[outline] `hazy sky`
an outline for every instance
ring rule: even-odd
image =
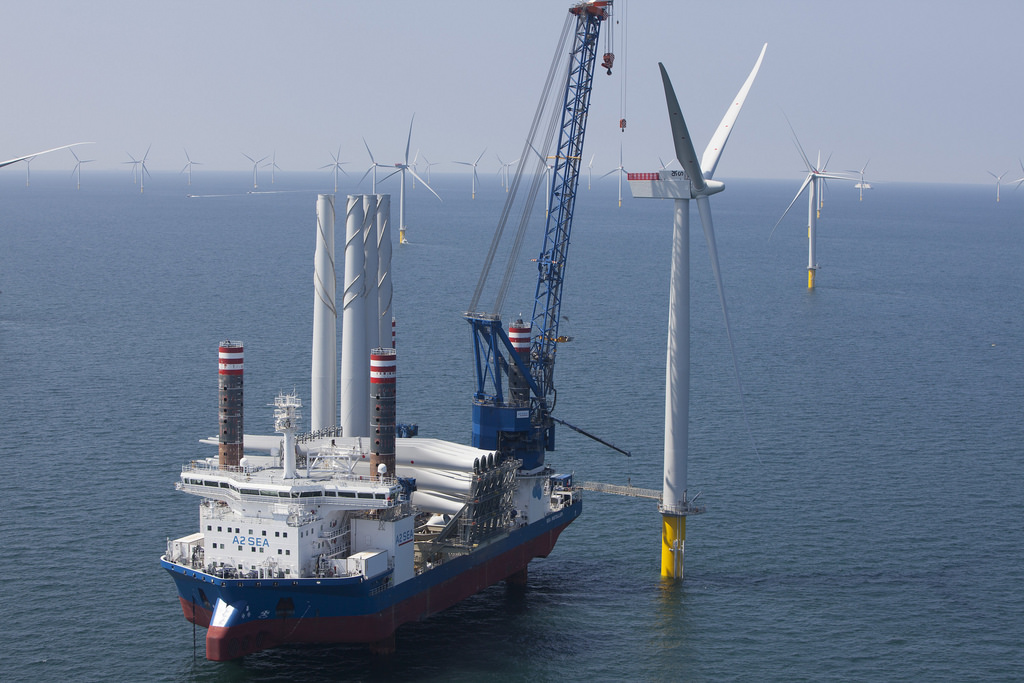
[[[410,117],[415,113],[412,147],[439,165],[433,171],[467,172],[451,161],[474,159],[487,147],[480,173],[497,171],[495,152],[507,160],[519,155],[570,1],[355,2],[48,1],[7,3],[0,26],[0,160],[79,140],[96,141],[83,155],[96,161],[89,169],[125,169],[128,152],[139,158],[151,143],[149,169],[178,171],[185,165],[185,148],[202,169],[245,170],[252,166],[242,155],[275,155],[283,171],[312,171],[328,163],[338,147],[357,179],[369,162],[361,138],[365,137],[379,162],[393,163],[403,155]],[[990,171],[1021,177],[1018,159],[1024,156],[1024,91],[1017,71],[1023,51],[1024,1],[739,1],[619,0],[615,28],[616,74],[596,74],[585,154],[602,174],[618,165],[620,141],[627,170],[654,170],[673,153],[657,61],[666,63],[699,153],[753,64],[763,43],[769,43],[765,61],[718,169],[717,177],[790,178],[799,183],[802,166],[783,115],[789,116],[808,155],[833,153],[830,169],[868,168],[870,180],[985,183]],[[32,170],[72,168],[71,155],[63,151],[35,160]],[[623,105],[629,125],[623,135],[617,125]]]

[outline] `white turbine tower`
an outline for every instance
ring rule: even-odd
[[[406,233],[407,227],[405,217],[405,192],[406,174],[407,172],[422,183],[436,197],[441,201],[440,196],[432,189],[428,183],[418,176],[411,166],[409,160],[409,154],[411,142],[411,135],[414,119],[414,114],[411,120],[404,160],[403,162],[395,163],[397,170],[388,176],[401,172],[400,199],[400,211],[399,240],[400,244],[407,244]]]
[[[627,173],[623,165],[622,156],[622,144],[620,141],[620,154],[619,165],[615,168],[600,177],[603,178],[614,173],[618,173],[618,206],[622,207],[622,179]]]
[[[25,159],[26,165],[26,187],[30,187],[30,165],[32,161],[36,158],[34,157],[29,157]]]
[[[661,71],[677,158],[686,173],[666,172],[632,174],[630,185],[635,197],[674,198],[675,202],[673,230],[666,372],[664,479],[661,509],[663,525],[662,538],[661,575],[666,578],[683,579],[686,515],[702,512],[687,495],[687,474],[689,383],[690,350],[689,345],[689,199],[696,200],[717,285],[738,384],[739,376],[715,241],[709,196],[722,191],[725,184],[712,179],[722,152],[765,54],[766,44],[751,72],[710,141],[698,165],[695,151],[670,80],[663,65],[659,64]]]
[[[261,163],[265,161],[268,157],[265,156],[258,160],[244,153],[243,154],[253,165],[253,184],[254,189],[258,188],[258,168]]]
[[[822,164],[819,151],[817,164],[812,164],[809,160],[800,144],[795,132],[790,125],[795,144],[805,164],[808,174],[793,199],[772,230],[772,234],[801,195],[805,189],[809,188],[808,231],[808,289],[813,289],[814,285],[815,273],[818,267],[816,257],[816,228],[823,199],[824,184],[827,179],[844,180],[850,181],[855,179],[846,175],[835,173],[828,173],[826,169],[828,159]]]
[[[348,175],[341,166],[349,162],[344,162],[340,161],[340,144],[337,153],[330,152],[333,160],[331,164],[327,164],[321,167],[321,170],[330,168],[332,170],[334,178],[334,192],[337,193],[338,189],[338,175],[339,171],[347,176]]]
[[[81,176],[81,165],[85,163],[90,163],[95,160],[82,160],[75,154],[74,150],[69,148],[69,152],[74,156],[76,163],[71,175],[74,177],[77,171],[77,180],[76,189],[80,190]]]
[[[996,189],[996,201],[999,202],[1000,200],[1000,187],[1002,178],[1010,171],[1003,172],[1002,174],[998,175],[990,171],[988,173],[995,179]]]
[[[453,163],[470,166],[472,167],[472,194],[471,198],[475,200],[475,190],[478,180],[477,167],[484,154],[486,153],[486,147],[474,162],[457,161]]]
[[[187,161],[186,165],[182,169],[181,173],[187,173],[188,182],[187,182],[188,186],[191,186],[191,179],[192,167],[195,165],[202,165],[201,162],[194,162],[190,157],[186,149],[183,148]]]

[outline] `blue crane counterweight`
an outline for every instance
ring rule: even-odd
[[[499,450],[522,461],[524,471],[543,467],[545,451],[554,449],[554,423],[550,414],[554,407],[556,394],[553,381],[562,293],[589,106],[601,25],[610,15],[611,1],[578,3],[569,10],[576,18],[574,39],[570,57],[550,190],[549,208],[542,250],[537,258],[538,276],[532,320],[532,338],[527,368],[525,355],[514,350],[498,314],[466,313],[473,330],[477,388],[473,402],[473,445],[478,448]],[[529,402],[523,401],[521,392],[507,392],[502,388],[503,378],[523,377],[530,387]],[[604,68],[611,67],[606,54]]]

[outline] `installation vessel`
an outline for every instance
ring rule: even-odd
[[[550,554],[561,532],[581,514],[582,502],[570,474],[557,474],[545,461],[545,452],[554,448],[554,371],[561,295],[600,28],[609,19],[612,2],[581,2],[570,8],[562,40],[572,40],[567,77],[550,80],[565,89],[551,121],[561,121],[554,154],[533,319],[512,321],[506,331],[498,313],[480,313],[477,295],[465,316],[473,330],[476,372],[471,445],[413,436],[395,421],[397,362],[393,333],[387,346],[384,329],[391,327],[389,196],[383,194],[347,197],[341,368],[338,372],[333,246],[334,196],[319,196],[315,286],[313,373],[310,429],[299,430],[301,401],[295,394],[280,394],[273,403],[276,435],[243,434],[243,344],[226,340],[219,345],[219,435],[202,441],[219,447],[218,455],[184,463],[176,488],[199,497],[199,532],[169,541],[160,564],[174,579],[186,620],[206,629],[206,657],[219,662],[289,643],[365,643],[378,652],[393,651],[397,627],[430,616],[498,582],[525,583],[530,560]],[[613,54],[605,51],[602,66],[610,71]],[[533,175],[535,190],[545,172]]]

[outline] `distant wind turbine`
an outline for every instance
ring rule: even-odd
[[[76,189],[80,190],[81,176],[81,164],[93,162],[95,160],[82,160],[76,155],[73,149],[69,149],[70,152],[76,160],[76,164],[71,175],[75,176],[77,171],[77,180]]]
[[[132,164],[132,170],[133,184],[137,184],[138,182],[137,178],[138,168],[140,161],[138,160],[131,154],[126,152],[130,159],[130,161],[122,162],[124,164]]]
[[[994,172],[989,171],[988,173],[996,180],[996,201],[999,202],[1000,200],[1000,186],[1002,178],[1006,175],[1009,171],[1004,172],[997,176]]]
[[[475,190],[478,180],[477,167],[484,154],[486,153],[486,147],[474,162],[459,161],[453,162],[457,164],[471,166],[472,168],[472,194],[471,198],[475,200]]]
[[[144,192],[144,182],[145,176],[149,174],[146,164],[146,160],[151,149],[151,144],[147,149],[146,153],[138,163],[139,167],[139,176],[140,194]]]
[[[425,155],[423,155],[424,163],[426,168],[427,182],[430,182],[431,177],[431,173],[430,169],[433,165],[437,165],[441,162],[430,162]]]
[[[194,162],[190,157],[186,149],[184,149],[185,157],[186,155],[187,163],[180,173],[187,173],[188,181],[188,185],[191,186],[191,174],[193,165],[201,165],[201,162]]]
[[[376,194],[377,171],[375,170],[379,167],[387,167],[386,165],[376,162],[364,137],[363,141],[371,161],[371,165],[360,180],[360,184],[372,171],[372,194]]]
[[[1015,185],[1014,190],[1016,191],[1024,182],[1024,175],[1018,179],[1013,181],[1014,185]],[[1019,163],[1023,173],[1024,171],[1024,162],[1019,159]]]
[[[331,152],[332,159],[332,163],[322,166],[321,170],[330,168],[333,172],[334,178],[334,192],[337,193],[338,189],[338,175],[339,171],[347,176],[348,175],[341,166],[349,162],[344,162],[340,161],[340,145],[339,145],[337,154]]]
[[[861,169],[848,171],[848,173],[859,174],[859,182],[854,185],[855,189],[859,189],[859,201],[863,201],[863,191],[866,189],[871,189],[872,187],[870,183],[866,182],[865,177],[865,172],[870,160],[870,158]],[[997,198],[998,196],[998,188],[997,190]]]
[[[261,163],[265,161],[269,157],[265,156],[258,160],[254,159],[250,156],[244,153],[243,154],[253,165],[253,184],[254,189],[258,188],[258,168]]]
[[[30,187],[30,165],[32,161],[33,161],[35,157],[29,157],[25,159],[26,163],[26,187]]]
[[[793,136],[794,142],[807,168],[807,176],[789,205],[773,228],[769,239],[779,225],[805,189],[809,188],[808,239],[809,243],[808,274],[808,289],[813,289],[815,273],[818,267],[816,260],[816,232],[817,220],[820,216],[820,211],[824,184],[827,179],[854,181],[852,177],[836,173],[828,173],[826,169],[828,158],[823,165],[819,151],[817,164],[811,164],[787,118],[788,123]]]
[[[592,178],[592,168],[593,164],[596,154],[594,154],[591,159],[587,167],[588,171],[588,190],[592,189],[591,188]]]
[[[271,164],[266,165],[271,168],[272,174],[272,184],[274,184],[276,179],[276,170],[280,170],[280,167],[276,163],[276,150],[273,152]]]
[[[628,175],[623,165],[622,158],[622,144],[620,141],[620,162],[618,166],[607,173],[603,174],[600,178],[604,178],[613,173],[618,173],[618,205],[621,209],[622,203],[622,182],[623,176]]]
[[[519,162],[518,158],[510,162],[504,162],[499,155],[495,154],[499,162],[500,166],[498,173],[501,177],[502,181],[502,186],[507,193],[509,190],[509,171],[511,166],[513,166]]]
[[[397,170],[388,176],[401,172],[400,199],[399,205],[400,209],[399,240],[400,244],[404,244],[408,243],[406,237],[407,226],[405,219],[405,177],[407,172],[422,183],[436,197],[441,201],[440,196],[431,188],[429,184],[416,174],[409,161],[409,154],[411,142],[411,136],[414,119],[414,114],[411,119],[405,154],[403,162],[395,163]]]

